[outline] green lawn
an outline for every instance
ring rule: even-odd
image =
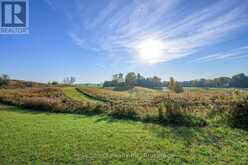
[[[205,128],[173,127],[169,126],[165,127],[153,124],[146,124],[138,122],[121,120],[116,120],[103,116],[96,116],[92,117],[88,116],[68,114],[60,114],[23,110],[15,107],[0,105],[0,164],[53,164],[97,164],[101,165],[106,164],[149,164],[152,162],[155,164],[194,164],[247,164],[248,160],[248,133],[244,131],[223,126],[210,126]]]
[[[95,103],[102,103],[102,102],[98,100],[94,100],[94,99],[88,97],[82,93],[77,91],[75,87],[67,87],[63,88],[63,91],[66,95],[67,96],[72,99],[79,101],[85,101]]]

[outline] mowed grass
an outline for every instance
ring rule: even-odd
[[[77,91],[75,87],[67,87],[63,88],[63,93],[64,91],[65,95],[72,99],[79,101],[85,101],[93,103],[102,103],[101,101],[90,98],[82,93],[78,91]]]
[[[61,114],[41,112],[25,110],[10,106],[0,105],[0,164],[6,165],[11,164],[100,164],[166,164],[243,164],[247,164],[248,160],[248,133],[244,131],[223,126],[210,126],[205,128],[177,127],[168,126],[164,127],[157,125],[124,120],[114,120],[105,116],[96,116],[92,117],[88,116],[68,114]]]

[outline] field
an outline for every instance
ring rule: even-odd
[[[67,88],[63,88],[63,92],[70,98],[78,101],[82,101],[94,103],[101,103],[101,101],[92,99],[88,97],[82,93],[78,92],[76,88],[72,87],[65,87]]]
[[[233,89],[229,90],[218,89],[210,90],[188,90],[179,94],[168,91],[162,91],[137,87],[124,91],[114,91],[109,88],[62,86],[41,86],[37,85],[33,87],[15,87],[0,89],[0,133],[0,164],[127,164],[242,164],[248,164],[248,129],[247,91]]]
[[[246,164],[248,160],[248,133],[239,129],[234,129],[222,125],[199,128],[168,126],[162,126],[155,124],[150,124],[139,122],[124,120],[114,120],[106,116],[90,116],[41,112],[36,110],[32,111],[11,106],[0,105],[0,128],[1,132],[0,137],[0,161],[2,165],[13,164],[148,164],[152,163],[157,164],[240,164]]]

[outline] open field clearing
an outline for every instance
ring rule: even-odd
[[[31,0],[0,0],[0,45],[1,50],[0,63],[0,165],[193,165],[248,165],[248,20],[248,0],[106,0]]]
[[[185,92],[178,94],[171,92],[164,92],[137,87],[131,89],[126,91],[119,92],[104,88],[90,88],[58,87],[33,87],[35,88],[1,89],[0,92],[0,101],[3,103],[20,106],[20,107],[36,109],[53,112],[89,114],[105,114],[115,118],[122,118],[148,122],[152,123],[169,124],[173,124],[185,126],[205,126],[213,122],[224,122],[232,125],[230,121],[231,120],[235,119],[242,128],[247,128],[246,115],[247,110],[241,110],[247,108],[247,101],[248,93],[240,91],[230,91],[202,92],[198,91],[190,92]],[[242,113],[242,122],[238,121],[239,119],[238,115]]]
[[[60,164],[147,164],[151,163],[158,164],[235,164],[247,164],[248,158],[248,133],[239,129],[234,129],[222,125],[218,125],[201,128],[162,126],[155,124],[148,124],[126,120],[114,120],[106,116],[100,116],[90,117],[82,115],[62,114],[25,110],[10,106],[0,105],[0,139],[1,143],[0,148],[0,160],[1,164]]]
[[[110,88],[78,87],[53,86],[0,89],[0,114],[0,164],[100,164],[183,164],[248,164],[248,144],[247,119],[248,113],[247,92],[237,90],[229,91],[217,90],[216,92],[188,91],[179,94],[168,91],[162,91],[137,87],[124,91],[114,91]]]
[[[70,97],[72,99],[79,101],[87,102],[96,103],[101,103],[101,101],[93,99],[91,99],[91,98],[87,96],[82,93],[79,92],[76,88],[72,87],[65,87],[64,89],[63,87],[63,92],[64,92],[66,96]]]

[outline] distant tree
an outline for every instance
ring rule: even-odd
[[[9,82],[10,77],[8,75],[4,74],[0,76],[0,86],[7,85]]]
[[[8,80],[11,78],[6,74],[3,74],[2,77],[3,79]]]
[[[226,87],[231,87],[231,78],[227,77],[218,77],[220,78],[210,79],[205,79],[195,80],[180,82],[178,82],[181,86],[186,87],[215,87],[219,88]]]
[[[52,84],[53,85],[57,85],[60,84],[56,81],[52,81],[51,85]]]
[[[173,77],[171,77],[169,82],[168,87],[169,89],[174,90],[176,87],[176,82]]]
[[[112,81],[116,81],[118,83],[116,84],[121,83],[125,82],[124,77],[123,79],[123,74],[121,73],[117,74],[114,74],[112,80]]]
[[[156,76],[154,76],[152,80],[154,88],[155,87],[160,87],[161,85],[161,78],[160,78]]]
[[[103,85],[105,87],[117,87],[120,89],[127,89],[128,85],[130,87],[135,86],[139,86],[149,88],[161,87],[166,84],[164,83],[162,83],[160,78],[157,76],[151,77],[146,78],[139,73],[137,75],[133,72],[129,72],[125,77],[125,81],[124,79],[124,75],[122,73],[118,74],[114,74],[112,80],[113,81],[105,81]]]
[[[168,88],[173,91],[177,93],[183,92],[183,87],[178,83],[176,81],[173,77],[171,77],[168,85]]]
[[[174,90],[176,93],[180,93],[184,91],[183,87],[178,83],[176,83],[176,86]]]
[[[63,83],[68,85],[72,85],[74,82],[75,84],[76,78],[71,76],[72,77],[68,77],[64,78]]]
[[[226,77],[218,77],[220,78],[216,78],[213,80],[215,84],[215,87],[228,87],[230,85],[231,79],[232,78]]]
[[[103,87],[113,87],[113,85],[112,81],[106,81],[103,83]]]
[[[168,86],[169,82],[167,81],[163,81],[161,85],[163,86],[161,87],[165,87]]]
[[[127,85],[130,86],[135,86],[137,82],[137,78],[135,73],[133,72],[131,72],[127,74],[125,80]]]
[[[248,78],[245,74],[241,73],[242,74],[235,75],[233,76],[230,83],[231,87],[244,88],[248,88]]]
[[[137,73],[137,80],[141,80],[144,79],[142,75],[139,73]]]
[[[118,79],[118,74],[114,74],[112,77],[112,80],[114,80]]]
[[[145,78],[139,73],[137,75],[137,83],[139,86],[143,86],[143,84],[142,84]]]

